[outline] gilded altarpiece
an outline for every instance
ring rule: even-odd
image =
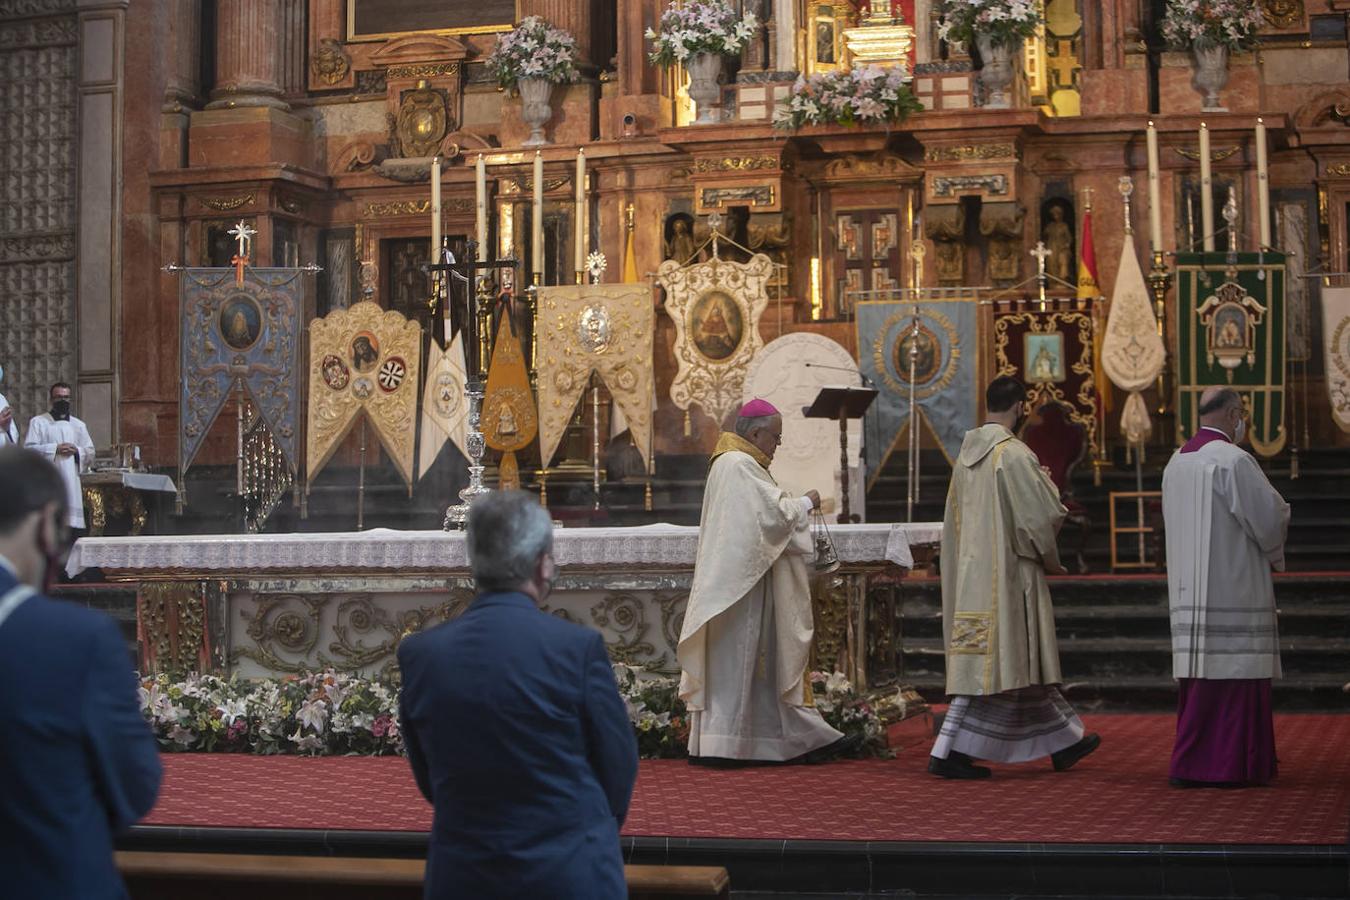
[[[191,465],[211,427],[236,390],[247,396],[293,476],[297,471],[300,457],[301,377],[300,324],[308,284],[301,269],[247,268],[240,278],[235,269],[190,269],[182,271],[180,320],[179,475]]]
[[[361,416],[365,416],[406,483],[411,487],[422,332],[419,325],[394,311],[383,309],[375,302],[365,301],[310,322],[309,395],[307,433],[307,476],[311,483]]]
[[[684,267],[669,259],[658,270],[658,282],[667,292],[665,309],[675,323],[676,335],[674,350],[678,369],[671,388],[671,401],[685,413],[695,404],[720,425],[741,402],[743,385],[750,361],[764,344],[759,328],[760,319],[768,304],[767,284],[773,273],[773,262],[763,254],[755,254],[746,264],[716,259]]]

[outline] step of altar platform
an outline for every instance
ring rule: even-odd
[[[1140,711],[1172,708],[1177,693],[1171,674],[1171,649],[1166,580],[1155,575],[1117,578],[1053,578],[1050,582],[1062,672],[1070,699],[1088,709]],[[1344,710],[1350,702],[1343,688],[1350,679],[1350,574],[1278,575],[1275,582],[1284,677],[1274,682],[1276,708],[1282,710]],[[940,585],[936,579],[914,579],[904,583],[901,619],[902,677],[931,702],[941,702],[945,686],[945,656],[942,647]]]
[[[1260,461],[1272,484],[1293,507],[1286,551],[1287,564],[1291,571],[1324,571],[1343,567],[1350,556],[1350,447],[1300,452],[1299,478],[1291,478],[1289,457]],[[1095,486],[1090,462],[1081,463],[1072,480],[1075,499],[1085,508],[1092,526],[1082,553],[1089,572],[1110,572],[1110,493],[1136,491],[1136,477],[1132,467],[1127,467],[1122,453],[1101,471],[1101,484]],[[893,454],[866,494],[868,521],[906,521],[907,506],[906,458],[904,454]],[[918,501],[914,507],[913,521],[942,521],[950,466],[939,450],[925,450],[921,455]],[[1143,471],[1142,486],[1145,491],[1160,491],[1163,465],[1171,454],[1154,454]],[[1070,525],[1060,535],[1060,545],[1066,566],[1074,568],[1079,537]],[[1147,513],[1161,526],[1160,506],[1154,500]]]

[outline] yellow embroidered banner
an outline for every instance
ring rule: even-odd
[[[654,308],[650,288],[643,284],[612,284],[604,285],[576,285],[541,288],[539,295],[539,428],[542,465],[551,464],[577,403],[586,389],[592,370],[598,373],[630,427],[635,446],[650,466],[652,432]]]
[[[668,292],[664,308],[676,325],[675,353],[678,370],[671,388],[671,399],[678,408],[686,411],[696,403],[722,427],[731,411],[740,405],[748,364],[763,345],[758,322],[768,303],[767,284],[774,268],[770,258],[758,253],[746,264],[718,259],[683,267],[673,260],[665,261],[658,270],[658,282]]]
[[[368,300],[310,321],[310,342],[307,465],[310,484],[363,413],[407,484],[412,483],[416,404],[422,331],[418,323]]]
[[[515,452],[528,446],[538,432],[538,416],[519,337],[510,322],[511,308],[508,304],[501,307],[504,313],[498,319],[495,341],[489,369],[481,421],[481,428],[488,446],[503,453],[499,468],[499,488],[514,489],[520,486]]]

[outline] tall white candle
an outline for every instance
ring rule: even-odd
[[[487,200],[486,193],[486,171],[484,155],[479,154],[476,163],[476,222],[475,237],[477,244],[477,260],[486,261],[488,254]]]
[[[1163,251],[1162,241],[1160,171],[1157,132],[1153,121],[1148,121],[1147,133],[1148,180],[1149,200],[1149,218],[1151,251],[1155,253]]]
[[[440,257],[441,233],[441,162],[438,155],[433,158],[431,169],[431,260],[434,265],[442,261]]]
[[[1259,239],[1260,249],[1271,247],[1269,177],[1268,169],[1266,128],[1262,118],[1258,118],[1256,126],[1256,145],[1258,192]]]
[[[542,151],[536,151],[533,173],[532,236],[532,273],[536,276],[539,283],[543,284],[544,261],[543,232],[543,198],[544,192]]]
[[[574,269],[579,275],[585,267],[586,245],[586,194],[585,189],[586,167],[584,149],[579,148],[576,161],[575,184],[575,208],[574,213],[575,227]]]
[[[1199,139],[1202,244],[1204,252],[1211,252],[1215,250],[1214,234],[1215,230],[1212,188],[1210,137],[1207,124],[1202,122],[1200,126]]]

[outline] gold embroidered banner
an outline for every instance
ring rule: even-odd
[[[1323,332],[1325,355],[1325,368],[1333,418],[1342,431],[1350,432],[1350,287],[1323,287],[1321,293],[1324,322]]]
[[[427,378],[423,393],[417,477],[422,479],[433,464],[447,441],[453,442],[462,455],[468,456],[466,450],[468,406],[465,394],[466,368],[463,344],[463,331],[458,331],[445,351],[441,349],[435,340],[431,341],[427,367]]]
[[[418,323],[368,300],[310,322],[310,346],[307,465],[310,483],[325,465],[363,412],[407,484],[412,484],[416,402],[422,332]]]
[[[763,344],[758,322],[768,303],[767,286],[774,264],[763,254],[755,254],[747,264],[716,259],[682,268],[675,260],[668,260],[658,269],[658,283],[667,291],[665,310],[672,318],[676,327],[675,353],[678,369],[669,394],[676,407],[686,411],[696,403],[722,427],[730,412],[740,404],[748,365]]]
[[[493,351],[489,367],[481,424],[487,445],[503,453],[499,468],[499,487],[503,489],[519,489],[518,465],[514,453],[528,446],[538,432],[538,414],[531,388],[519,337],[511,323],[512,307],[504,303],[498,321]]]
[[[652,432],[654,310],[650,288],[644,284],[612,284],[604,285],[577,285],[541,288],[539,295],[539,428],[542,465],[551,463],[575,408],[588,383],[592,371],[598,372],[630,427],[635,446],[650,466]]]
[[[1148,411],[1140,393],[1155,383],[1165,362],[1165,350],[1142,271],[1135,252],[1131,235],[1126,232],[1111,306],[1101,347],[1101,365],[1113,384],[1129,394],[1121,418],[1122,433],[1131,445],[1143,444],[1153,429]]]

